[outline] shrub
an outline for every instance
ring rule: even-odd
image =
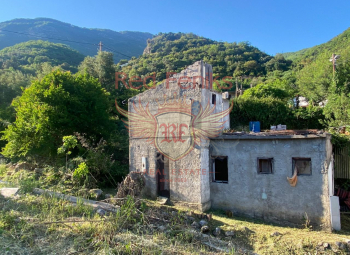
[[[55,156],[59,147],[63,137],[78,132],[86,133],[90,137],[100,139],[101,137],[108,138],[114,126],[109,117],[108,112],[109,107],[108,94],[101,86],[97,80],[86,75],[80,75],[74,76],[68,72],[64,72],[57,70],[47,75],[41,80],[35,80],[28,88],[24,90],[23,95],[18,99],[14,100],[13,105],[16,112],[16,121],[7,127],[2,138],[8,142],[3,151],[4,155],[11,158],[30,155]]]
[[[235,128],[239,126],[248,126],[250,121],[260,121],[261,125],[261,129],[270,129],[270,125],[286,124],[288,129],[297,129],[312,128],[319,129],[324,127],[319,121],[324,119],[322,112],[322,108],[311,106],[304,108],[295,109],[288,107],[284,101],[274,98],[258,98],[253,97],[249,98],[242,98],[234,99],[234,105],[230,115],[231,128]]]

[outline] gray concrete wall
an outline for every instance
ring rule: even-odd
[[[211,82],[208,75],[211,71],[211,66],[200,61],[198,61],[180,73],[174,75],[167,81],[165,81],[154,89],[151,89],[134,97],[129,100],[129,112],[134,113],[136,112],[134,105],[138,108],[141,104],[144,110],[148,104],[150,113],[153,115],[159,113],[159,104],[180,99],[185,101],[189,105],[191,114],[197,115],[201,104],[205,107],[210,94]],[[165,177],[171,182],[164,185],[170,187],[170,198],[175,201],[177,200],[191,203],[195,203],[201,206],[203,199],[207,202],[210,201],[209,195],[209,182],[206,183],[206,197],[202,198],[201,189],[202,168],[201,161],[201,147],[196,145],[194,149],[186,156],[176,161],[166,159],[164,163],[166,171],[168,168],[169,176]],[[157,196],[156,159],[157,150],[155,145],[150,142],[130,134],[130,171],[141,171],[142,157],[147,157],[148,166],[147,169],[145,195],[153,198]],[[179,114],[175,113],[161,121],[172,123],[175,122],[183,122],[182,118]],[[179,143],[169,144],[168,151],[177,151]],[[156,140],[159,136],[159,133],[154,133],[151,138]],[[196,77],[190,82],[186,81],[185,77],[189,78]],[[178,81],[182,76],[184,81],[179,84]],[[183,139],[188,140],[189,136],[183,136]],[[208,143],[205,148],[208,155]],[[205,101],[202,95],[206,95]]]
[[[235,213],[272,221],[301,224],[305,222],[305,212],[312,223],[328,228],[330,223],[328,184],[326,163],[331,153],[330,137],[309,139],[290,139],[280,140],[276,139],[266,140],[211,140],[211,156],[228,156],[228,183],[220,183],[210,182],[210,194],[212,208],[229,209]],[[292,157],[310,157],[312,162],[312,176],[298,176],[298,181],[296,187],[291,187],[286,178],[292,176]],[[273,174],[257,174],[257,157],[270,157],[274,159]],[[264,200],[263,193],[267,194]]]

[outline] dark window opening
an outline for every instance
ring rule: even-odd
[[[295,170],[297,171],[297,175],[310,175],[312,174],[311,167],[311,158],[292,158],[292,173],[293,175]]]
[[[261,174],[272,174],[273,172],[273,158],[258,158],[258,173]]]
[[[216,102],[216,94],[212,94],[212,104],[215,104]]]
[[[212,172],[213,182],[229,183],[228,182],[228,161],[226,156],[221,156],[223,157],[213,157],[212,160]]]

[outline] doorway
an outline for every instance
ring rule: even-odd
[[[157,187],[158,195],[161,196],[169,198],[170,196],[170,185],[169,166],[169,159],[164,157],[161,153],[157,153],[156,162],[156,169]]]

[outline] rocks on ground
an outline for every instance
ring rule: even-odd
[[[199,222],[200,226],[204,226],[208,224],[208,222],[204,220],[202,220]]]
[[[204,233],[208,233],[210,230],[208,226],[206,225],[205,225],[201,227],[201,232]]]
[[[226,231],[225,234],[225,236],[229,237],[234,236],[235,233],[232,231]]]
[[[187,224],[190,224],[195,221],[195,218],[191,216],[187,216],[186,219]]]
[[[276,231],[276,232],[271,233],[270,237],[271,236],[272,237],[279,236],[282,234],[280,233]]]
[[[1,188],[0,191],[0,195],[1,195],[6,198],[9,198],[14,196],[17,195],[17,194],[19,190],[19,188]]]
[[[221,228],[220,227],[216,227],[214,231],[213,230],[213,235],[217,237],[218,236],[220,236],[221,232]]]
[[[198,222],[195,221],[190,225],[195,228],[200,228],[201,226]]]
[[[105,194],[104,197],[105,195],[105,199],[109,199],[113,197],[111,194]]]
[[[100,215],[101,217],[106,215],[106,211],[104,209],[98,208],[100,209],[97,209],[96,213]]]
[[[100,189],[91,189],[89,192],[90,194],[94,196],[94,197],[98,199],[99,198],[100,198],[103,193],[104,192]]]
[[[158,198],[157,196],[157,201],[160,205],[164,205],[168,204],[168,200],[170,200],[166,197],[163,197],[159,196]]]
[[[346,244],[343,242],[335,242],[336,247],[341,250],[345,250],[346,248]]]
[[[162,232],[164,232],[166,229],[166,227],[162,225],[160,226],[158,226],[158,230]]]

